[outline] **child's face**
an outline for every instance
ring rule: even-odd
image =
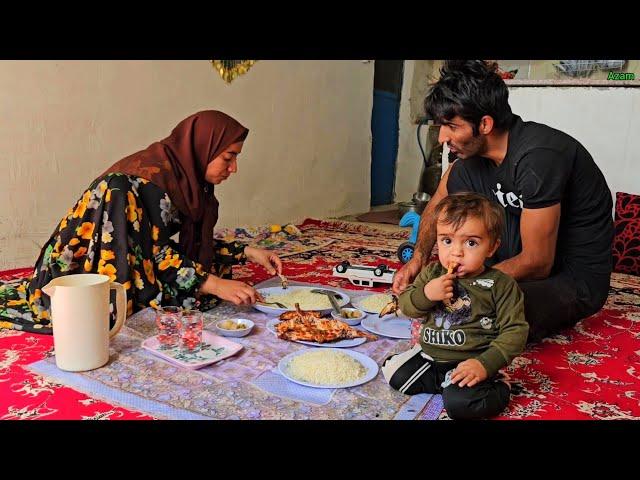
[[[454,230],[453,225],[437,222],[437,238],[439,261],[446,269],[452,261],[459,265],[456,271],[458,277],[472,276],[481,273],[484,269],[484,261],[495,253],[499,245],[500,241],[493,243],[490,239],[483,220],[479,218],[469,216],[464,223],[458,230]]]

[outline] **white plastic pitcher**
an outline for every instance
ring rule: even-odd
[[[85,371],[99,368],[109,361],[109,339],[117,334],[123,325],[126,317],[126,292],[122,284],[115,282],[109,283],[109,276],[97,274],[74,274],[56,278],[41,289],[51,298],[51,316],[56,364],[61,370],[72,371]],[[113,328],[109,331],[109,298],[111,289],[116,289],[116,299],[117,319]]]

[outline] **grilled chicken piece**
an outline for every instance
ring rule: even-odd
[[[376,336],[354,329],[340,321],[334,320],[316,320],[316,322],[288,324],[289,325],[282,325],[283,321],[275,327],[278,332],[278,338],[290,340],[295,340],[310,341],[318,343],[326,343],[339,340],[363,337],[372,340],[377,340]]]
[[[296,311],[292,311],[284,312],[279,316],[280,320],[286,320],[306,318],[322,318],[322,313],[318,311],[304,311],[300,309],[299,303],[295,304]]]
[[[454,273],[456,269],[457,269],[459,265],[457,262],[453,261],[451,261],[448,266],[448,268],[447,273],[450,274]]]
[[[398,303],[398,297],[394,295],[392,295],[392,301],[387,304],[379,313],[379,318],[381,318],[385,315],[392,313],[394,313],[397,317],[398,315],[399,306]]]
[[[335,333],[339,335],[339,338],[344,339],[363,337],[372,340],[377,340],[376,336],[367,333],[353,328],[344,322],[334,319],[322,319],[315,322],[315,326],[319,331],[329,333],[327,334]]]
[[[300,309],[297,303],[295,312],[286,312],[280,315],[281,322],[275,325],[275,328],[278,338],[287,340],[310,341],[320,343],[325,343],[343,339],[362,337],[372,340],[377,340],[376,336],[354,329],[345,323],[334,319],[323,319],[319,313],[314,311],[304,311]]]
[[[455,281],[454,279],[454,284],[453,297],[449,299],[444,299],[443,302],[446,306],[451,307],[451,305],[455,303],[457,299],[457,294],[456,296],[457,290]],[[451,274],[455,272],[459,265],[456,261],[451,261],[448,266],[447,274]]]

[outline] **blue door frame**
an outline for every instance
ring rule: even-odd
[[[373,106],[371,123],[372,139],[371,186],[371,206],[393,204],[394,198],[395,176],[399,137],[399,113],[400,101],[399,96],[389,92],[380,90],[374,90]]]

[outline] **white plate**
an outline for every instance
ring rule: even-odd
[[[376,295],[381,295],[379,294],[375,294],[371,295],[362,297],[359,297],[352,302],[353,306],[368,313],[377,315],[381,312],[379,311],[373,311],[375,310],[365,308],[362,304],[362,302],[371,296]],[[391,294],[385,294],[389,296],[389,300],[390,302],[392,298]]]
[[[361,323],[362,327],[372,333],[387,337],[399,339],[411,339],[411,320],[407,317],[396,317],[393,313],[380,318],[376,315],[370,315],[363,319]]]
[[[283,376],[291,381],[301,385],[317,388],[347,388],[363,384],[370,381],[375,378],[378,373],[379,368],[376,362],[369,357],[359,352],[348,350],[335,350],[346,354],[352,357],[361,363],[367,371],[363,378],[342,384],[324,385],[312,384],[295,378],[290,375],[288,369],[288,365],[291,359],[299,355],[313,351],[313,350],[304,349],[290,354],[282,358],[278,364],[278,370]]]
[[[292,340],[294,342],[317,347],[344,348],[348,348],[360,345],[366,342],[366,338],[362,337],[357,338],[340,340],[340,341],[321,343],[306,341],[296,340]],[[276,318],[268,321],[266,325],[267,329],[275,335],[277,335],[277,333],[274,326],[280,322],[280,320]]]
[[[292,286],[289,286],[286,290],[280,286],[276,287],[269,287],[256,289],[264,297],[271,295],[282,295],[297,290],[308,290],[319,289],[328,290],[340,295],[341,299],[338,299],[338,303],[342,308],[350,302],[350,298],[344,292],[325,287]],[[289,311],[295,311],[295,307],[285,309],[276,307],[275,305],[270,305],[254,304],[253,307],[258,310],[269,315],[279,315],[284,312]],[[327,314],[333,310],[331,308],[315,310]]]

